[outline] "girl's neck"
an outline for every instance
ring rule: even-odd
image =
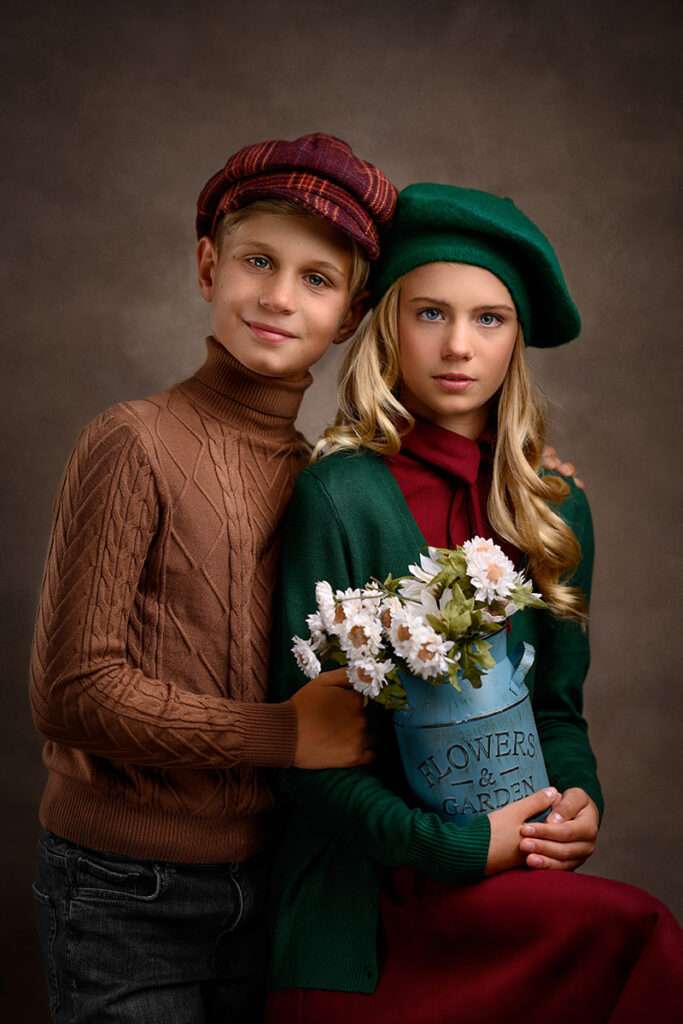
[[[490,424],[490,403],[475,409],[461,413],[445,415],[441,415],[436,411],[426,406],[411,394],[402,389],[400,395],[400,401],[411,414],[434,425],[471,440],[476,441]]]

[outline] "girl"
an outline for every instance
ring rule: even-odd
[[[327,579],[334,588],[359,587],[372,577],[403,574],[425,544],[452,548],[474,535],[491,536],[532,576],[550,611],[527,610],[514,616],[510,643],[526,640],[535,646],[537,662],[527,678],[552,788],[456,827],[414,806],[403,786],[388,713],[370,708],[377,737],[377,760],[372,768],[286,773],[283,786],[291,799],[291,812],[275,869],[276,919],[268,1022],[396,1021],[471,1024],[484,1021],[566,1022],[680,1019],[683,956],[680,930],[663,905],[631,886],[570,873],[594,851],[603,800],[582,711],[582,687],[589,660],[586,620],[592,570],[594,535],[585,494],[556,474],[539,472],[544,416],[526,368],[524,344],[556,346],[577,336],[581,324],[550,242],[509,200],[462,188],[424,184],[405,189],[375,279],[376,307],[347,356],[342,378],[340,414],[316,449],[317,460],[299,477],[288,516],[275,636],[278,694],[289,697],[303,682],[290,654],[291,636],[304,634],[317,580]],[[545,824],[524,824],[552,804],[553,810]]]

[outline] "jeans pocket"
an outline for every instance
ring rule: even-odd
[[[73,900],[112,902],[153,902],[160,896],[163,886],[163,874],[159,865],[121,860],[112,860],[89,851],[87,855],[83,854],[76,858],[74,866],[73,885],[71,896]]]
[[[57,934],[57,916],[53,900],[34,883],[32,889],[37,915],[37,922],[41,951],[47,980],[49,1009],[53,1016],[57,1013],[61,1001],[58,974],[56,964],[54,947]]]

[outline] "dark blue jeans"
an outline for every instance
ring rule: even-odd
[[[201,866],[139,861],[89,850],[44,832],[39,845],[38,875],[33,890],[38,912],[40,939],[47,976],[51,1014],[56,1024],[248,1024],[261,1021],[266,957],[264,910],[267,880],[265,857],[242,863]]]

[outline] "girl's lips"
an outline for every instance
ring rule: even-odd
[[[446,376],[436,376],[433,378],[441,389],[449,393],[457,393],[465,391],[475,382],[474,379],[464,376],[452,375]]]
[[[275,344],[280,344],[292,339],[295,335],[270,325],[256,322],[244,321],[251,331],[260,339]]]

